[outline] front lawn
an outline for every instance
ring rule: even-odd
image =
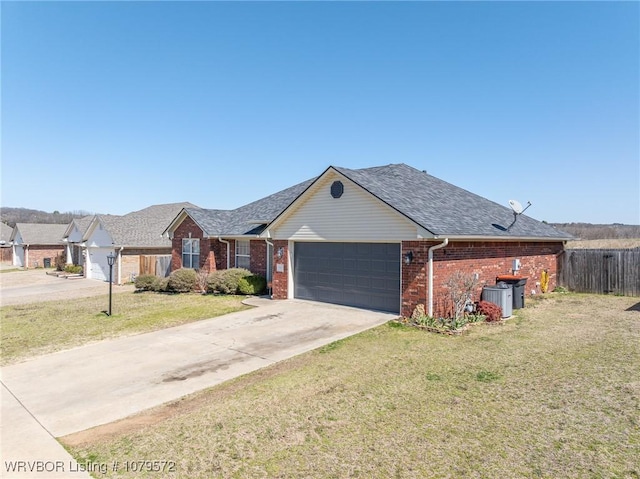
[[[61,440],[79,461],[110,465],[106,477],[95,472],[95,477],[286,478],[447,478],[636,478],[640,476],[640,314],[634,307],[639,298],[565,294],[554,294],[529,304],[517,317],[503,324],[478,326],[460,337],[437,335],[391,323],[275,365],[113,425],[70,436]],[[133,472],[112,465],[144,460],[175,462],[175,472]]]
[[[132,293],[114,294],[112,313],[110,317],[101,312],[107,308],[109,296],[104,296],[0,307],[1,325],[1,336],[0,349],[3,365],[31,356],[69,348],[90,342],[127,334],[146,332],[225,314],[247,308],[240,303],[244,296],[222,296],[190,294]]]

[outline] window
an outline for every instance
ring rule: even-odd
[[[182,241],[182,265],[184,268],[188,268],[199,269],[199,255],[200,257],[199,239],[195,238],[183,238]]]
[[[236,240],[236,267],[241,268],[250,269],[250,240]]]

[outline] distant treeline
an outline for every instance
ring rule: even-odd
[[[608,224],[609,225],[584,223],[552,223],[553,226],[560,230],[570,234],[579,239],[589,240],[606,239],[619,239],[640,238],[640,225]]]
[[[81,210],[76,210],[68,212],[62,212],[55,211],[51,213],[43,211],[24,208],[0,207],[0,218],[2,223],[5,223],[12,227],[17,223],[37,223],[60,224],[68,224],[72,219],[87,216],[93,213]]]

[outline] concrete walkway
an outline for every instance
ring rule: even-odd
[[[16,441],[22,434],[21,420],[5,421],[5,414],[13,415],[17,406],[11,398],[15,396],[26,411],[25,422],[35,422],[48,433],[28,439],[31,444],[40,439],[51,446],[52,439],[121,419],[138,412],[170,401],[384,323],[398,316],[393,314],[297,300],[280,301],[256,300],[261,307],[159,331],[92,344],[32,359],[22,363],[2,368],[2,381],[11,394],[2,394],[2,447],[3,473],[6,460],[46,459],[41,455],[33,456]],[[14,477],[39,477],[32,474]]]

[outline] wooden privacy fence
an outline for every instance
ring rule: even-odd
[[[171,255],[140,255],[139,274],[149,274],[161,277],[165,277],[170,274],[171,260]]]
[[[558,284],[571,291],[579,292],[622,295],[627,296],[640,296],[640,248],[633,249],[567,249],[559,258]]]

